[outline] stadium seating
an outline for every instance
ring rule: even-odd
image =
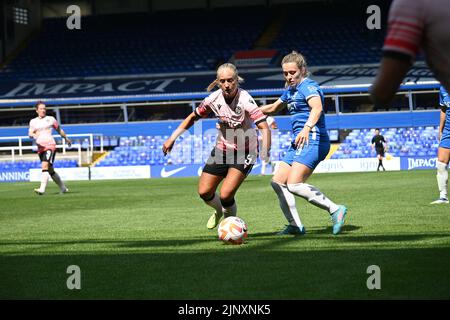
[[[203,164],[208,158],[216,140],[216,134],[203,136],[183,135],[178,140],[169,156],[165,157],[162,152],[162,145],[169,136],[150,136],[113,137],[118,140],[118,144],[108,155],[97,162],[96,166],[158,165],[177,164]],[[433,157],[437,155],[438,141],[438,127],[417,127],[415,128],[394,128],[380,129],[388,144],[388,153],[392,156],[422,156]],[[370,146],[374,131],[370,129],[354,129],[347,136],[332,155],[330,159],[364,158],[377,156]],[[271,156],[273,160],[282,160],[292,140],[292,131],[277,130],[273,131]],[[40,168],[40,161],[16,161],[14,162],[0,162],[0,170]],[[77,167],[77,161],[60,159],[55,162],[55,167]]]
[[[248,24],[247,12],[225,9],[205,12],[201,10],[175,12],[162,12],[155,15],[140,14],[108,15],[82,18],[82,30],[71,31],[66,28],[66,19],[45,19],[42,33],[31,42],[21,55],[5,68],[0,71],[0,75],[8,79],[25,78],[90,76],[200,71],[214,69],[218,61],[227,61],[235,51],[249,49],[266,24],[270,11],[263,8],[252,8],[252,15],[259,17]]]
[[[252,49],[260,36],[278,19],[282,18],[280,28],[275,34],[274,39],[267,44],[270,48],[277,49],[282,56],[294,49],[299,50],[307,57],[309,66],[379,62],[384,32],[379,30],[368,30],[365,26],[365,15],[354,13],[361,8],[351,8],[340,3],[335,5],[306,4],[289,6],[282,10],[266,7],[222,8],[208,11],[198,10],[159,12],[154,14],[138,13],[116,15],[88,16],[83,18],[81,30],[67,30],[65,18],[54,18],[44,20],[42,31],[38,37],[34,38],[20,55],[4,68],[0,70],[0,76],[5,79],[29,79],[118,75],[202,71],[214,69],[219,62],[228,61],[236,51]],[[309,14],[298,14],[305,11]]]
[[[398,128],[380,129],[380,133],[385,137],[388,145],[388,153],[393,156],[436,156],[439,143],[438,140],[438,127],[418,127],[416,128]],[[362,130],[356,129],[351,131],[345,139],[340,145],[339,149],[333,153],[331,159],[358,158],[373,157],[377,155],[371,147],[371,141],[374,134],[374,130],[364,129]]]
[[[148,136],[126,137],[120,138],[119,146],[115,148],[104,158],[95,165],[100,166],[139,165],[193,164],[201,164],[206,161],[215,143],[216,135],[199,136],[187,135],[179,138],[169,156],[165,157],[161,150],[164,142],[169,136]],[[416,128],[397,128],[381,129],[381,133],[388,142],[388,151],[391,156],[436,156],[438,146],[438,127],[418,127]],[[356,129],[351,131],[331,157],[331,159],[364,158],[377,156],[371,146],[371,141],[374,134],[373,130],[367,129]],[[291,131],[275,130],[272,139],[272,149],[271,154],[273,160],[281,160],[284,156],[291,143],[292,135]]]
[[[4,171],[25,170],[39,168],[41,168],[41,163],[39,160],[35,161],[30,161],[21,160],[12,162],[8,161],[0,162],[0,171]],[[77,167],[78,165],[77,161],[75,160],[69,160],[63,159],[61,160],[56,160],[54,164],[55,169],[56,168],[60,168]]]
[[[366,26],[366,16],[354,13],[358,8],[346,7],[342,2],[336,7],[318,7],[314,5],[302,5],[302,10],[311,14],[299,14],[299,10],[286,10],[283,26],[279,35],[270,46],[279,50],[283,56],[295,49],[304,54],[307,59],[308,65],[313,66],[370,63],[378,62],[381,57],[381,49],[385,35],[383,30],[369,30]]]
[[[154,165],[177,164],[202,164],[207,160],[214,145],[216,140],[216,135],[211,135],[199,136],[190,135],[186,136],[181,136],[177,141],[169,156],[165,157],[162,152],[162,145],[169,136],[152,136],[122,137],[118,146],[104,158],[95,165],[100,166],[135,165]],[[286,131],[282,132],[280,131],[272,136],[272,156],[274,160],[283,157],[290,144],[291,138],[291,131]]]

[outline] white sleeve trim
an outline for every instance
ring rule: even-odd
[[[320,95],[318,94],[312,94],[308,96],[307,95],[306,100],[308,100],[312,97],[316,96],[320,97]]]

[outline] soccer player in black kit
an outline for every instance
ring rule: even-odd
[[[378,172],[380,169],[380,165],[383,169],[384,172],[385,170],[382,161],[385,154],[385,150],[386,142],[384,138],[380,133],[380,129],[375,129],[375,135],[372,139],[372,148],[375,147],[375,148],[379,162],[377,169]]]

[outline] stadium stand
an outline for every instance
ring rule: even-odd
[[[11,161],[0,162],[0,171],[5,171],[17,169],[24,170],[37,168],[41,168],[41,162],[39,161],[30,161],[18,160],[20,161],[9,162]],[[55,161],[55,168],[60,168],[77,167],[78,165],[76,160],[64,160],[63,159]]]
[[[154,15],[143,13],[83,17],[83,29],[72,32],[65,27],[66,18],[53,18],[45,19],[40,33],[17,58],[0,71],[0,75],[5,79],[28,79],[77,77],[202,71],[212,70],[220,63],[228,60],[236,51],[253,49],[260,44],[265,32],[273,32],[272,21],[279,22],[279,27],[265,44],[267,48],[278,49],[280,57],[294,49],[302,51],[308,59],[309,65],[326,65],[368,63],[374,63],[379,61],[384,33],[366,30],[360,26],[365,24],[364,16],[358,15],[361,19],[356,19],[349,7],[341,3],[328,5],[316,4],[309,4],[305,10],[314,14],[303,14],[305,6],[289,5],[275,8],[267,7],[245,7],[238,10],[230,8],[222,8],[209,11],[196,10],[160,12]],[[318,13],[321,17],[320,21],[316,18]]]
[[[16,59],[0,72],[5,78],[34,78],[92,76],[200,71],[214,69],[218,61],[227,61],[236,50],[249,49],[255,40],[263,30],[271,11],[264,8],[252,8],[252,15],[259,16],[249,24],[246,18],[249,12],[230,9],[223,9],[205,13],[203,10],[163,12],[153,16],[144,13],[84,17],[83,29],[71,33],[65,26],[66,18],[45,19],[42,31]]]
[[[418,127],[414,128],[396,128],[380,129],[380,133],[385,137],[388,145],[388,151],[390,155],[399,157],[408,156],[436,156],[439,143],[438,140],[438,127]],[[377,154],[371,148],[371,141],[374,134],[374,130],[366,129],[356,129],[351,131],[332,156],[331,159],[362,158],[373,157]]]
[[[215,141],[216,135],[196,136],[181,137],[174,147],[170,156],[165,158],[161,151],[162,145],[169,136],[144,136],[124,137],[120,138],[120,145],[112,150],[107,156],[97,163],[97,166],[142,165],[192,164],[202,164],[207,159]],[[403,157],[412,156],[436,156],[438,146],[438,127],[418,127],[416,128],[389,128],[381,129],[381,133],[388,142],[388,151],[391,156]],[[375,151],[371,149],[371,141],[374,134],[373,129],[354,129],[347,136],[336,151],[332,154],[331,159],[364,158],[376,157]],[[274,131],[273,138],[272,159],[276,161],[283,158],[291,142],[291,131],[278,130]]]
[[[267,49],[277,49],[280,57],[294,49],[301,51],[307,58],[309,66],[315,66],[375,63],[379,62],[384,34],[383,30],[369,31],[359,26],[365,24],[366,15],[354,15],[354,10],[365,9],[365,4],[352,8],[357,2],[351,1],[347,5],[342,2],[295,4],[271,7],[217,8],[213,10],[191,10],[150,13],[131,13],[116,15],[87,16],[83,18],[83,29],[70,32],[65,26],[67,18],[55,18],[45,19],[41,31],[12,62],[0,70],[0,80],[33,80],[45,78],[98,77],[181,72],[206,71],[214,70],[218,63],[227,61],[236,51],[254,49],[262,44]],[[151,135],[143,129],[140,133],[118,132],[104,134],[103,146],[112,151],[96,162],[95,166],[190,164],[201,164],[207,159],[216,139],[215,135],[183,137],[175,146],[170,157],[163,157],[161,149],[167,135]],[[437,127],[397,128],[381,129],[389,144],[389,153],[393,156],[435,156],[437,151]],[[368,129],[353,129],[333,154],[331,159],[373,157],[370,143],[373,133]],[[119,111],[109,111],[101,120],[90,110],[79,108],[73,111],[63,111],[63,124],[91,123],[124,121]],[[280,130],[273,135],[272,158],[279,161],[284,155],[292,139],[290,131]],[[0,169],[16,167],[38,168],[39,161],[20,161],[0,163]],[[363,103],[358,100],[352,104],[346,101],[341,106],[341,111],[349,112]],[[26,126],[29,119],[28,115],[21,121],[6,117],[4,121]],[[77,166],[76,161],[61,160],[56,160],[56,166]],[[73,140],[86,149],[89,143],[85,138]],[[425,109],[433,104],[420,102],[416,109]],[[405,126],[409,124],[396,124],[382,122],[388,126]],[[94,137],[93,145],[98,148],[100,141]],[[337,128],[344,126],[341,119]],[[168,108],[160,112],[171,113]],[[126,135],[144,134],[138,137]],[[381,1],[383,7],[388,1]],[[181,112],[176,118],[183,118]]]
[[[340,5],[330,7],[326,6],[320,7],[316,5],[304,5],[299,17],[299,10],[285,10],[281,13],[284,15],[284,25],[279,35],[272,44],[270,48],[276,48],[284,55],[292,51],[294,48],[301,51],[305,55],[310,66],[317,66],[347,64],[372,63],[378,62],[381,56],[381,52],[379,48],[383,45],[384,33],[366,29],[360,27],[365,24],[365,16],[359,15],[355,15],[353,10],[340,3]],[[314,12],[314,14],[301,14],[304,12]],[[320,15],[320,19],[317,19],[317,15]]]
[[[110,151],[96,162],[95,166],[104,167],[113,166],[158,165],[181,164],[203,164],[209,156],[210,152],[216,141],[215,133],[202,136],[194,135],[185,135],[180,137],[169,156],[165,157],[161,151],[163,143],[168,137],[167,135],[108,137],[104,137],[105,145]],[[395,157],[435,157],[438,149],[438,127],[429,126],[427,127],[385,128],[380,129],[380,133],[384,136],[388,144],[388,155]],[[368,158],[377,156],[371,146],[371,141],[374,134],[374,129],[352,129],[331,155],[331,159]],[[271,156],[274,161],[282,160],[292,140],[292,132],[288,130],[273,130]],[[40,168],[40,161],[19,160],[14,162],[6,161],[0,163],[0,170]],[[77,160],[57,159],[55,167],[78,167]],[[80,140],[79,142],[86,144],[86,141]]]
[[[146,165],[185,164],[202,164],[208,158],[216,140],[216,135],[208,135],[200,136],[190,135],[188,136],[181,136],[175,145],[169,157],[164,157],[161,151],[164,142],[169,136],[152,136],[124,137],[120,138],[120,145],[112,150],[107,156],[97,163],[97,166],[137,165]],[[290,144],[291,138],[291,131],[278,131],[273,133],[272,142],[272,157],[277,160],[284,155]]]

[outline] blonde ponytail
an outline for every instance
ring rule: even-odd
[[[210,83],[206,90],[208,91],[206,92],[209,92],[213,90],[218,84],[218,80],[216,78],[214,81]]]

